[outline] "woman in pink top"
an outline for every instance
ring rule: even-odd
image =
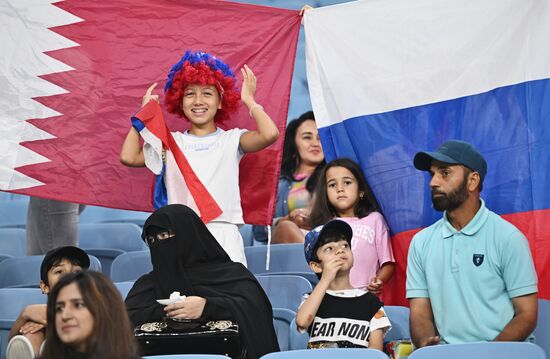
[[[367,290],[377,295],[381,294],[384,284],[392,277],[395,267],[394,259],[389,236],[389,231],[383,216],[376,209],[376,202],[368,186],[365,178],[360,168],[354,161],[347,159],[336,159],[327,164],[320,176],[320,183],[316,186],[310,219],[313,227],[324,224],[335,217],[347,222],[353,228],[352,249],[354,264],[350,273],[350,282],[356,288]]]

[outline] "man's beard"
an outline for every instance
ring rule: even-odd
[[[468,192],[466,186],[466,178],[464,178],[462,184],[455,190],[448,194],[441,192],[436,189],[432,191],[432,203],[434,208],[438,211],[451,211],[457,208],[463,204],[467,200],[468,196]],[[442,195],[434,198],[434,194],[440,194]]]

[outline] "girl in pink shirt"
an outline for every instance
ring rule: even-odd
[[[354,264],[350,273],[350,282],[356,288],[367,290],[377,295],[381,294],[384,284],[392,277],[395,266],[393,254],[389,237],[389,231],[383,216],[376,209],[376,202],[368,186],[365,178],[358,164],[349,159],[336,159],[327,164],[320,177],[319,183],[316,187],[310,219],[313,227],[324,224],[335,217],[347,222],[353,228],[352,249]]]

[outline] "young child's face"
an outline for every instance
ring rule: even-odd
[[[221,109],[221,100],[218,91],[215,86],[207,85],[206,86],[200,85],[188,85],[184,92],[184,95],[182,101],[182,109],[187,119],[195,126],[200,126],[208,123],[214,120],[217,110]]]
[[[44,294],[48,294],[55,285],[63,275],[83,270],[79,265],[74,264],[68,259],[64,258],[58,263],[51,267],[47,274],[48,280],[48,285],[41,281],[40,286]]]
[[[316,252],[319,262],[310,262],[316,265],[318,270],[314,269],[314,271],[318,273],[322,273],[324,267],[330,262],[334,260],[340,260],[343,264],[339,271],[340,273],[349,271],[353,265],[353,255],[349,243],[344,239],[336,241],[327,243],[319,247]]]
[[[360,194],[357,180],[353,174],[345,167],[336,166],[328,169],[326,173],[326,179],[327,195],[329,203],[334,207],[339,216],[355,216],[354,211],[354,206],[358,203]]]

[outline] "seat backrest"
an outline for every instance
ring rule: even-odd
[[[138,226],[142,227],[145,221],[150,215],[150,213],[146,212],[124,210],[107,208],[96,206],[87,206],[85,210],[80,214],[79,219],[80,223],[109,222],[124,222],[137,224]]]
[[[145,251],[129,252],[120,255],[113,260],[111,267],[111,275],[110,277],[113,282],[135,281],[142,275],[152,271],[152,265],[149,250]]]
[[[47,301],[47,296],[43,294],[39,288],[0,288],[0,351],[1,357],[4,357],[8,340],[9,332],[15,321],[20,314],[24,307],[30,304],[45,304]]]
[[[309,338],[308,332],[300,333],[298,330],[296,323],[296,319],[294,318],[291,323],[290,326],[290,350],[299,350],[306,349]]]
[[[144,250],[144,243],[141,238],[141,228],[137,225],[133,223],[84,223],[79,225],[79,247],[86,249],[98,248],[109,249],[117,249],[125,251],[139,251]]]
[[[429,346],[415,350],[409,357],[409,359],[437,359],[441,358],[450,359],[485,359],[489,358],[510,359],[526,358],[533,359],[547,359],[543,349],[534,344],[526,342],[477,342],[475,343],[453,344]]]
[[[540,299],[538,301],[538,317],[537,326],[534,332],[535,338],[535,343],[541,347],[545,351],[548,358],[550,358],[550,300]]]
[[[270,246],[270,263],[269,270],[266,270],[266,256],[268,246],[261,246],[245,247],[245,253],[248,265],[248,269],[254,274],[259,274],[273,272],[297,272],[312,273],[304,257],[304,249],[303,244],[278,244]]]
[[[0,288],[19,286],[20,287],[38,287],[40,280],[40,266],[45,255],[40,255],[38,256],[30,256],[10,258],[0,262]],[[98,259],[94,256],[90,256],[90,265],[89,269],[95,271],[101,271],[101,265]]]
[[[22,200],[0,201],[0,227],[10,227],[25,228],[26,226],[27,217],[28,199],[20,199]]]
[[[296,312],[285,308],[273,308],[273,323],[280,349],[282,351],[290,350],[290,325],[292,321],[296,316]]]
[[[26,248],[26,233],[25,229],[19,228],[0,228],[0,254],[9,255],[16,257],[25,256]]]
[[[227,359],[228,357],[223,355],[209,354],[172,354],[170,355],[161,355],[147,356],[141,357],[144,359]]]
[[[385,306],[384,308],[392,326],[391,330],[387,333],[384,339],[385,342],[394,341],[392,340],[410,339],[409,320],[410,311],[408,307],[400,306]]]
[[[295,350],[283,352],[270,353],[261,357],[261,359],[332,359],[336,358],[355,359],[388,359],[388,356],[379,350],[362,348],[327,348],[320,350]]]
[[[273,307],[290,309],[296,312],[302,300],[303,295],[312,291],[312,286],[310,282],[303,277],[292,275],[276,275],[266,276],[258,275],[256,278],[266,293]]]
[[[134,285],[134,281],[128,281],[124,282],[116,282],[114,283],[115,285],[119,291],[124,301],[128,293],[133,286]]]
[[[242,225],[239,229],[241,235],[243,239],[244,246],[252,246],[253,244],[253,234],[252,230],[253,226],[248,224],[244,224],[246,225]]]

